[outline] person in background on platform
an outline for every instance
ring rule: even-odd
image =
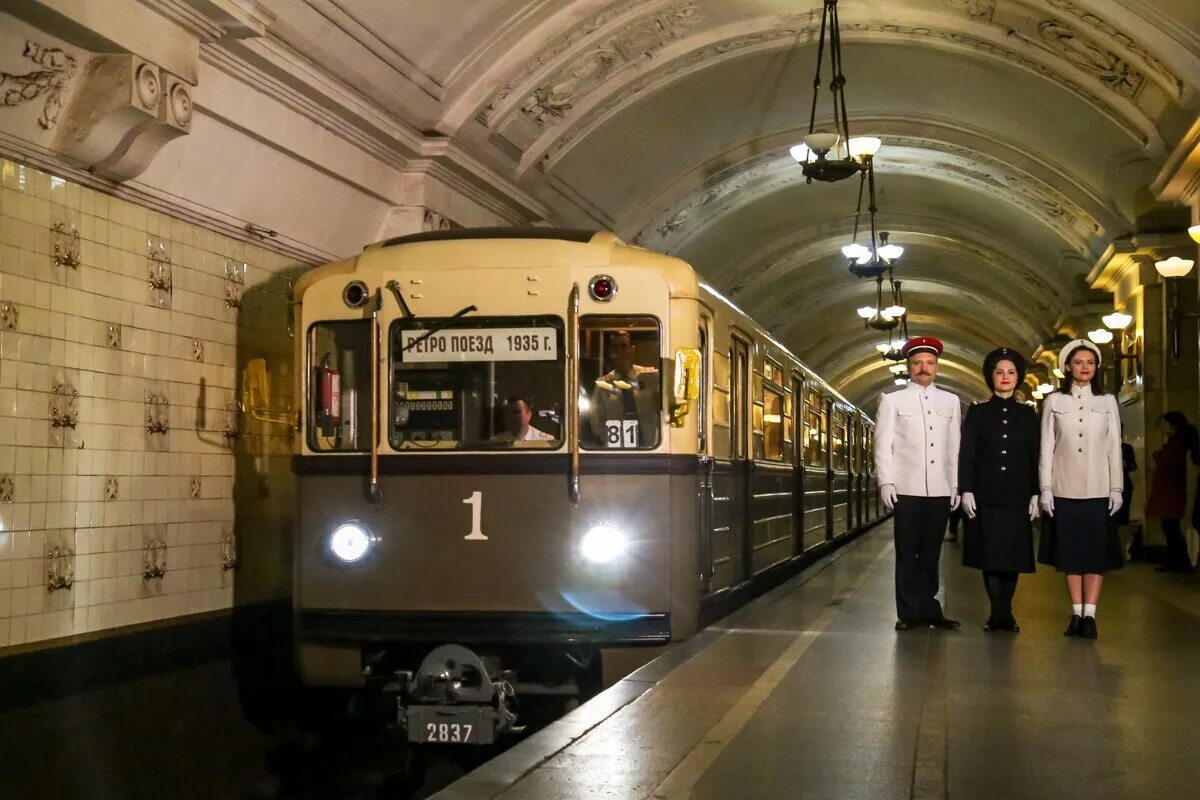
[[[961,494],[961,506],[967,517],[964,536],[963,565],[982,570],[991,610],[983,630],[1020,632],[1011,608],[1019,573],[1035,572],[1032,522],[1038,515],[1039,422],[1033,409],[1015,399],[1015,388],[1024,380],[1026,364],[1020,353],[1006,347],[989,352],[983,364],[983,377],[993,393],[991,400],[968,407],[964,423],[958,463],[958,487]]]
[[[1123,486],[1122,492],[1123,504],[1115,518],[1120,530],[1122,526],[1132,527],[1130,512],[1134,489],[1132,475],[1137,469],[1136,453],[1132,445],[1123,441],[1121,446],[1122,458]],[[1124,551],[1129,560],[1140,560],[1142,556],[1143,533],[1139,525],[1131,533],[1127,546]]]
[[[1116,398],[1100,392],[1100,348],[1087,340],[1079,339],[1069,342],[1059,353],[1059,367],[1068,377],[1062,388],[1045,398],[1042,414],[1039,476],[1041,509],[1051,518],[1051,524],[1043,526],[1038,560],[1065,573],[1073,611],[1064,635],[1095,639],[1099,635],[1095,615],[1105,572],[1120,568],[1124,562],[1115,517],[1123,504],[1123,483],[1121,449],[1121,426]]]
[[[1188,457],[1190,453],[1194,459],[1200,447],[1196,430],[1181,412],[1172,410],[1165,413],[1160,420],[1165,438],[1164,446],[1153,454],[1154,464],[1146,507],[1146,517],[1160,519],[1167,548],[1166,561],[1155,571],[1189,573],[1194,572],[1180,524],[1186,510]]]
[[[907,358],[910,381],[905,388],[881,395],[876,422],[875,460],[881,497],[888,510],[894,510],[897,621],[895,627],[899,631],[930,627],[957,629],[960,623],[945,616],[936,596],[939,585],[938,562],[949,513],[958,506],[957,470],[960,430],[960,402],[957,396],[933,386],[943,345],[932,337],[915,337],[906,342],[901,353]]]

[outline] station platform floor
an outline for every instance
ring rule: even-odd
[[[1047,567],[1021,579],[1014,606],[1021,633],[983,633],[988,604],[979,572],[961,566],[961,544],[943,545],[942,596],[947,615],[962,620],[962,630],[894,632],[893,546],[888,522],[620,681],[585,705],[442,790],[437,800],[563,800],[603,798],[726,800],[733,798],[970,798],[974,800],[1009,798],[1200,798],[1200,577],[1156,574],[1151,565],[1133,564],[1107,578],[1097,615],[1099,640],[1067,639],[1061,635],[1070,612],[1062,577]]]

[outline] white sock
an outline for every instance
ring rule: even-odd
[[[1073,615],[1077,616],[1081,616],[1084,608],[1082,604],[1072,604]]]
[[[1095,604],[1083,604],[1083,616],[1090,617],[1094,618],[1096,613],[1096,608],[1097,608]]]

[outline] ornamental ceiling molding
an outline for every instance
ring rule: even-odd
[[[866,114],[854,117],[854,127],[883,138],[886,147],[895,141],[934,151],[942,151],[1028,176],[1030,181],[1063,198],[1062,204],[1090,225],[1099,226],[1099,231],[1124,229],[1131,223],[1110,201],[1111,192],[1101,192],[1082,182],[1077,172],[986,130],[951,119],[928,115],[920,117]],[[632,209],[619,223],[618,232],[624,240],[659,250],[675,247],[661,240],[679,227],[672,218],[690,202],[704,195],[745,168],[788,148],[803,136],[803,129],[793,129],[747,139],[693,167]],[[656,232],[655,227],[666,224],[666,230]],[[789,159],[789,171],[795,171]]]
[[[1100,40],[1100,44],[1127,52],[1137,60],[1140,67],[1150,73],[1152,77],[1177,100],[1182,99],[1185,92],[1185,84],[1182,78],[1173,72],[1161,61],[1152,55],[1146,47],[1132,37],[1090,10],[1082,7],[1071,0],[1043,0],[1039,3],[1025,1],[1023,5],[1035,10],[1043,6],[1073,18],[1078,22],[1089,28],[1094,36]]]
[[[917,174],[951,182],[986,193],[998,193],[1008,202],[1054,230],[1080,253],[1090,253],[1095,239],[1103,235],[1104,228],[1097,220],[1052,186],[1030,174],[966,148],[909,137],[889,137],[887,141],[888,153],[876,162],[876,172],[883,173]],[[640,246],[670,254],[679,252],[690,240],[717,220],[777,192],[803,184],[803,177],[790,156],[768,153],[749,161],[728,167],[713,177],[710,184],[677,204],[632,240]],[[894,148],[907,146],[931,154],[931,158],[897,152]]]
[[[514,113],[523,112],[538,124],[545,125],[570,107],[570,97],[590,91],[620,66],[651,56],[670,41],[685,36],[690,29],[703,23],[707,16],[694,3],[664,2],[654,3],[643,0],[631,0],[596,15],[559,37],[544,49],[489,99],[477,116],[477,121],[490,128],[498,128]],[[587,45],[585,51],[566,60],[570,51]],[[542,114],[529,109],[544,105]]]
[[[779,20],[771,30],[748,33],[701,45],[672,59],[652,63],[632,80],[590,104],[583,98],[575,98],[571,111],[554,126],[546,129],[522,153],[517,172],[519,177],[535,165],[544,172],[551,170],[578,142],[644,95],[660,91],[671,84],[730,59],[777,48],[784,39],[793,47],[795,38],[810,33],[812,29],[805,16]],[[1095,110],[1142,147],[1164,147],[1153,119],[1130,97],[1120,95],[1116,89],[1120,84],[1106,86],[1111,102],[1049,64],[999,43],[967,33],[924,26],[868,23],[844,23],[841,27],[843,35],[851,34],[848,40],[909,42],[915,38],[948,48],[966,50],[1005,61],[1042,77],[1073,94]],[[1080,77],[1099,78],[1047,44],[1039,44],[1024,35],[1017,38],[1043,59],[1053,59]]]
[[[981,319],[991,319],[993,325],[1001,322],[1014,334],[1026,341],[1035,341],[1050,335],[1055,315],[1048,309],[1039,316],[1026,306],[1019,306],[1004,292],[996,291],[994,296],[967,289],[955,275],[935,276],[926,273],[916,274],[906,273],[897,277],[904,285],[906,302],[915,309],[914,314],[933,314],[950,325],[959,320],[968,328]],[[831,320],[826,316],[796,314],[797,306],[827,308],[845,306],[844,318],[849,322],[852,318],[854,309],[870,291],[864,284],[845,282],[818,292],[796,291],[788,298],[781,299],[770,308],[748,304],[756,318],[768,324],[784,322],[782,330],[785,335],[799,335],[807,331],[820,331],[828,329]],[[852,323],[856,329],[862,323],[854,317]],[[1002,297],[1010,302],[995,302]],[[915,317],[909,317],[910,327]],[[874,336],[887,336],[876,332]],[[1015,313],[1018,308],[1025,313]]]
[[[54,129],[58,122],[63,106],[63,96],[77,72],[77,63],[75,58],[61,49],[54,47],[46,47],[26,39],[22,56],[39,69],[21,73],[0,71],[0,106],[11,108],[40,99],[43,106],[37,120],[38,126],[47,131]]]
[[[1029,293],[1034,306],[1050,298],[1066,301],[1071,297],[1073,284],[1057,273],[1039,272],[1027,265],[1039,263],[1038,259],[1014,247],[1011,242],[1001,241],[971,225],[925,215],[892,213],[881,215],[881,228],[901,234],[910,250],[927,247],[952,257],[955,263],[976,262],[990,268],[997,275],[1013,279]],[[836,226],[822,225],[817,233],[814,226],[796,231],[789,236],[775,241],[713,277],[714,281],[730,276],[747,276],[729,289],[739,302],[758,303],[756,292],[766,292],[771,297],[777,297],[774,287],[794,273],[816,262],[831,258],[830,264],[845,265],[839,250],[852,231],[853,221],[847,217]],[[829,275],[818,275],[810,268],[814,280],[825,280]]]

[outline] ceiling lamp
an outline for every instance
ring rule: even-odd
[[[1114,331],[1123,330],[1133,321],[1133,316],[1118,311],[1102,317],[1102,320],[1107,329]]]
[[[1044,398],[1044,394],[1041,391],[1035,390],[1032,393],[1032,397],[1036,400],[1041,400]]]
[[[1097,344],[1106,344],[1111,342],[1115,336],[1111,331],[1102,328],[1087,332],[1088,338],[1093,342]]]
[[[1059,368],[1055,367],[1052,371],[1054,377],[1061,380],[1065,378],[1065,373]]]
[[[1053,392],[1054,388],[1051,384],[1047,383],[1041,383],[1037,388],[1037,392],[1043,395],[1049,394]]]
[[[875,316],[878,312],[876,307],[872,306],[865,306],[857,309],[857,313],[860,318],[864,320],[868,320]]]
[[[886,317],[896,319],[903,317],[906,313],[906,308],[903,306],[894,304],[884,309],[880,312]]]
[[[881,354],[885,354],[894,347],[893,343],[887,342],[889,343],[881,343],[875,346],[875,349]]]
[[[898,376],[904,374],[907,370],[907,366],[903,364],[893,364],[889,369],[892,373]]]
[[[1156,261],[1155,265],[1156,269],[1163,278],[1180,278],[1186,276],[1191,270],[1194,264],[1194,260],[1181,258],[1177,256],[1173,256],[1165,260]]]
[[[1188,233],[1192,240],[1199,244],[1200,244],[1200,225],[1194,225],[1188,228]]]
[[[801,166],[807,182],[818,181],[833,182],[845,179],[869,168],[870,162],[881,146],[880,140],[873,137],[850,137],[844,90],[846,81],[842,68],[843,64],[838,9],[838,0],[824,0],[815,74],[813,82],[813,94],[808,132],[802,144],[792,148],[792,156]],[[832,75],[829,86],[833,108],[834,131],[816,129],[816,112],[822,85],[821,71],[827,44]]]

